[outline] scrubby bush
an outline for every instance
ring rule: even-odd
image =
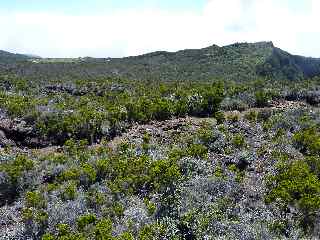
[[[0,197],[0,205],[6,204],[6,201],[11,202],[19,195],[19,191],[23,191],[26,189],[19,189],[19,183],[22,182],[24,187],[28,187],[29,182],[24,178],[24,174],[34,169],[34,165],[35,165],[34,161],[29,158],[25,155],[18,155],[14,157],[14,158],[7,162],[0,162],[0,174],[3,176],[0,180],[0,188],[1,192]]]
[[[235,99],[225,98],[221,104],[221,108],[224,110],[228,111],[232,111],[236,110],[239,111],[243,111],[249,108],[248,104],[244,102],[239,99]]]
[[[231,112],[226,116],[227,120],[234,123],[234,122],[238,122],[240,119],[240,113],[237,111],[233,111],[235,112]]]
[[[245,147],[246,143],[246,141],[243,135],[241,134],[236,134],[233,138],[232,142],[236,147],[240,148]]]
[[[246,119],[251,122],[256,122],[258,118],[258,114],[257,111],[251,110],[249,111],[244,115],[245,119]]]
[[[244,109],[255,104],[260,107],[268,106],[268,100],[286,97],[277,95],[275,89],[290,89],[290,83],[271,83],[267,81],[237,83],[225,80],[225,86],[212,80],[195,82],[187,81],[159,83],[155,80],[131,82],[123,79],[102,79],[71,81],[63,79],[64,84],[47,89],[30,89],[23,83],[10,83],[10,93],[0,93],[0,114],[4,123],[14,124],[2,136],[18,135],[17,147],[1,149],[0,160],[0,200],[2,205],[0,213],[5,231],[0,233],[0,239],[37,239],[54,240],[97,239],[120,240],[147,239],[272,239],[282,238],[295,239],[309,238],[301,233],[298,222],[305,228],[318,224],[320,186],[319,143],[319,111],[310,107],[276,110],[269,108],[239,112],[224,112],[220,109]],[[40,146],[59,145],[42,149],[19,149],[28,141]],[[316,88],[319,79],[309,83],[296,83],[297,88]],[[306,90],[301,89],[299,99],[304,99]],[[27,125],[28,134],[19,133]],[[185,119],[168,119],[190,115]],[[266,192],[265,203],[261,196]],[[277,160],[283,163],[276,167]],[[0,89],[4,86],[0,78]],[[204,122],[198,117],[206,117]],[[276,154],[280,149],[284,154]],[[28,152],[20,155],[16,152]],[[239,44],[239,51],[244,51]],[[268,172],[271,176],[266,178]]]
[[[318,131],[315,127],[311,127],[303,130],[296,133],[295,134],[293,138],[296,143],[297,147],[304,153],[311,154],[319,154],[320,152],[320,135]]]
[[[255,96],[256,106],[259,107],[263,107],[268,106],[270,99],[271,99],[269,95],[266,91],[262,90],[255,92]]]
[[[317,176],[311,170],[309,166],[305,161],[301,160],[295,160],[290,163],[281,163],[277,169],[278,173],[276,175],[269,177],[268,182],[270,190],[266,197],[266,202],[269,203],[280,200],[284,206],[290,205],[294,206],[296,205],[303,211],[304,215],[302,221],[303,227],[309,227],[310,220],[318,210],[320,207],[320,182]]]

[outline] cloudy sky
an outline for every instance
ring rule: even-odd
[[[105,57],[119,57],[139,54],[159,50],[173,51],[188,48],[200,48],[215,44],[222,46],[236,42],[273,41],[275,45],[292,53],[308,56],[320,57],[320,0],[315,0],[0,0],[0,49],[15,52],[36,54],[45,57],[75,57],[82,56]]]

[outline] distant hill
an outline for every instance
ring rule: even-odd
[[[38,55],[32,54],[22,54],[30,58],[35,59],[42,59],[42,57]]]
[[[181,80],[203,80],[217,78],[227,79],[238,81],[244,81],[261,77],[266,77],[274,79],[283,79],[296,80],[304,78],[308,78],[320,75],[320,59],[314,58],[309,58],[293,55],[275,47],[272,42],[259,42],[257,43],[237,43],[230,45],[221,47],[214,45],[201,49],[193,49],[183,50],[176,52],[170,52],[160,51],[137,56],[121,58],[84,58],[77,61],[50,61],[48,60],[35,62],[27,61],[30,57],[23,55],[1,52],[0,57],[0,63],[7,60],[20,62],[12,66],[9,64],[2,68],[2,72],[17,74],[28,78],[37,78],[40,76],[46,79],[91,78],[111,76],[122,77],[130,79],[149,79],[162,81]]]
[[[24,61],[29,59],[33,57],[26,55],[22,54],[18,54],[12,53],[6,51],[0,50],[0,64],[7,63],[11,63],[15,62]]]

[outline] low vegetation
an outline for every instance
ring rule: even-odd
[[[36,63],[23,59],[9,70],[3,71],[13,62],[1,63],[0,71],[0,239],[73,240],[77,239],[140,240],[175,239],[318,239],[320,235],[319,224],[320,192],[320,112],[319,77],[313,76],[316,70],[307,72],[300,66],[305,60],[274,49],[271,43],[236,44],[222,48],[213,46],[207,49],[191,52],[165,53],[161,52],[122,60],[128,68],[133,74],[129,76],[124,70],[116,77],[102,72],[101,64],[107,65],[104,59],[80,59],[76,61],[40,60]],[[189,58],[202,62],[199,53],[212,53],[216,58],[215,67],[209,75],[203,69],[194,70],[194,76],[190,73],[188,65],[180,65],[176,68],[179,78],[166,68],[160,68],[161,76],[152,66],[152,78],[148,78],[145,69],[146,59],[161,59],[165,62],[176,62],[176,54],[187,62],[186,53],[191,54]],[[139,69],[142,78],[135,78]],[[88,67],[87,76],[82,70]],[[199,80],[199,72],[205,72]],[[226,64],[220,65],[223,58]],[[15,72],[16,66],[21,72]]]

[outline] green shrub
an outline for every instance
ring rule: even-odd
[[[86,215],[80,216],[77,220],[77,226],[80,231],[83,231],[87,225],[94,224],[96,221],[96,216],[93,214],[88,214]]]
[[[262,90],[255,92],[255,98],[256,106],[259,107],[263,107],[267,106],[270,99],[271,99],[268,93],[263,90]]]
[[[319,179],[320,175],[320,158],[317,156],[309,156],[305,158],[306,163],[309,165],[311,171],[318,176]]]
[[[142,148],[145,153],[147,153],[150,147],[151,136],[147,133],[146,132],[143,136],[142,140],[143,140],[142,144]]]
[[[97,177],[100,179],[105,178],[107,174],[111,172],[111,164],[109,159],[101,158],[103,159],[99,159],[96,161]]]
[[[186,150],[188,155],[190,156],[202,158],[206,158],[208,153],[208,151],[207,147],[201,144],[190,144],[192,145],[188,146],[187,150]]]
[[[41,194],[37,192],[27,192],[26,195],[26,205],[27,207],[40,208],[44,208],[46,206],[46,202]]]
[[[239,133],[235,135],[232,140],[233,145],[234,145],[239,148],[245,147],[246,145],[246,141],[244,137],[241,133]]]
[[[258,118],[258,114],[257,111],[251,110],[247,112],[244,116],[244,118],[251,122],[256,122]]]
[[[224,175],[224,171],[222,167],[221,166],[217,166],[214,171],[214,176],[218,178],[222,178],[226,175]]]
[[[232,122],[234,123],[239,121],[240,119],[240,113],[238,112],[233,112],[229,113],[226,117],[227,120]]]
[[[312,213],[320,208],[320,182],[318,178],[315,174],[311,172],[310,168],[306,162],[302,160],[296,160],[291,163],[283,163],[279,165],[277,174],[269,177],[268,181],[268,185],[270,190],[266,197],[267,204],[279,199],[285,204],[297,204],[303,211],[308,213]]]
[[[283,236],[286,232],[287,227],[288,229],[288,223],[286,221],[282,220],[278,220],[276,221],[275,221],[269,225],[269,227],[271,230],[273,232],[277,234],[277,236]]]
[[[179,166],[174,161],[166,160],[160,160],[153,162],[150,167],[149,172],[148,174],[151,180],[150,179],[150,184],[153,190],[159,191],[167,189],[167,187],[170,187],[181,178],[181,172]]]
[[[93,208],[98,208],[104,204],[106,200],[105,195],[101,193],[94,190],[89,190],[87,196],[88,205]]]
[[[7,95],[4,98],[4,102],[0,97],[0,106],[7,110],[10,116],[15,117],[22,117],[28,115],[32,112],[33,114],[35,111],[35,107],[38,103],[37,99],[28,96],[14,95],[9,95],[5,94]]]
[[[87,163],[83,164],[82,164],[81,168],[82,174],[80,175],[84,175],[84,177],[88,180],[86,181],[88,185],[89,185],[95,182],[96,180],[97,174],[95,168],[91,165]]]
[[[197,132],[197,136],[202,143],[207,146],[211,143],[215,141],[216,140],[213,133],[213,129],[211,124],[207,122],[204,122],[201,127]]]
[[[151,224],[143,226],[140,230],[138,234],[138,239],[141,240],[152,240],[163,239],[162,235],[163,236],[166,230],[164,225],[157,223],[153,223],[155,224]]]
[[[135,239],[133,235],[131,235],[133,234],[129,232],[125,232],[123,233],[115,239],[118,240],[133,240]]]
[[[15,158],[12,162],[4,163],[0,163],[0,171],[2,171],[6,172],[9,176],[11,180],[12,183],[15,184],[24,171],[29,171],[33,169],[35,164],[34,163],[34,162],[25,155],[19,155],[15,157]]]
[[[68,181],[74,181],[78,182],[80,179],[81,174],[81,170],[82,169],[78,168],[73,167],[73,168],[68,169],[61,173],[58,177],[58,178],[61,182]]]
[[[69,225],[65,224],[58,224],[57,226],[58,236],[65,236],[70,234],[71,233],[71,229]]]
[[[74,181],[71,181],[67,182],[65,186],[63,188],[61,194],[62,199],[67,200],[74,200],[76,198],[77,192],[77,185]]]
[[[55,236],[49,233],[47,233],[43,235],[41,239],[42,240],[55,240],[56,239]]]
[[[56,228],[58,233],[57,236],[55,236],[49,233],[47,233],[42,236],[42,240],[52,240],[50,239],[59,240],[85,240],[87,239],[84,234],[77,232],[73,232],[68,224],[58,224]]]
[[[145,204],[147,208],[148,212],[149,215],[153,215],[156,211],[157,207],[155,203],[151,202],[149,199],[145,198],[144,201]]]
[[[116,202],[112,205],[112,209],[115,215],[115,216],[120,217],[122,217],[124,213],[124,209],[125,210],[123,205],[121,203],[117,202]]]
[[[214,115],[214,117],[217,121],[218,124],[222,124],[225,120],[225,114],[221,111],[217,111]]]
[[[95,239],[98,240],[109,240],[113,239],[112,234],[112,221],[109,219],[102,219],[98,221],[95,227]]]
[[[320,154],[320,135],[318,131],[315,127],[311,127],[313,128],[308,128],[300,131],[294,134],[293,139],[295,142],[298,148],[304,153],[312,155],[316,154]]]

